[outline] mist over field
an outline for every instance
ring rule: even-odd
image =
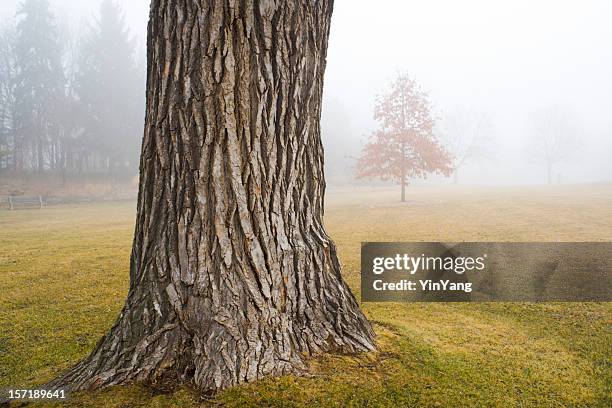
[[[612,180],[612,120],[610,98],[612,91],[612,49],[609,44],[612,33],[609,17],[612,13],[612,3],[605,1],[521,1],[509,2],[471,1],[459,2],[438,0],[423,2],[378,1],[373,8],[372,2],[337,0],[333,15],[325,81],[322,126],[328,184],[332,186],[351,184],[377,184],[377,178],[355,181],[355,163],[369,136],[378,126],[372,114],[377,95],[384,94],[399,73],[406,73],[428,93],[436,123],[436,134],[444,144],[456,133],[470,132],[478,118],[486,118],[487,125],[479,131],[484,136],[482,153],[465,161],[455,176],[434,175],[410,183],[504,185],[592,183]],[[99,0],[50,0],[50,6],[63,36],[79,47],[99,13]],[[122,9],[133,44],[133,55],[144,82],[146,46],[146,30],[149,2],[145,0],[115,1]],[[547,116],[563,117],[563,127],[571,140],[564,149],[563,158],[556,162],[547,177],[547,166],[533,141]],[[5,0],[0,6],[1,26],[15,25],[19,1]],[[142,127],[133,127],[128,136],[136,148],[142,135]],[[134,115],[134,123],[144,125],[142,106]],[[144,86],[134,94],[144,103]],[[136,167],[132,165],[129,171],[135,176]]]
[[[326,77],[326,99],[323,124],[333,122],[335,110],[343,111],[351,128],[346,137],[354,145],[373,129],[372,106],[375,95],[383,92],[399,70],[407,72],[429,90],[434,110],[444,121],[447,117],[478,112],[490,117],[493,142],[490,157],[470,163],[462,171],[461,182],[480,184],[546,184],[546,169],[530,158],[528,139],[534,136],[532,119],[534,112],[550,109],[562,110],[575,121],[577,143],[572,148],[577,154],[555,171],[564,184],[612,180],[612,119],[609,98],[612,88],[609,72],[612,67],[612,51],[608,40],[612,35],[612,28],[607,21],[612,12],[612,3],[604,1],[519,1],[511,2],[471,1],[459,2],[434,0],[425,2],[380,1],[376,7],[368,7],[366,2],[338,1],[334,13]]]

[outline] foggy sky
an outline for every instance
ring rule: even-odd
[[[398,0],[336,0],[332,26],[325,83],[324,122],[333,121],[332,112],[342,111],[343,128],[338,132],[349,138],[354,151],[358,151],[364,137],[376,127],[371,115],[374,99],[400,71],[408,72],[430,91],[431,100],[439,115],[458,109],[471,109],[487,112],[494,122],[497,154],[494,161],[473,164],[463,172],[462,181],[480,184],[537,184],[546,182],[544,168],[524,161],[524,139],[531,131],[527,119],[533,110],[555,105],[572,113],[579,124],[582,145],[575,161],[559,170],[565,183],[612,180],[612,78],[612,23],[612,2],[607,0],[592,1],[517,0],[513,1],[453,0],[402,1]],[[54,13],[76,28],[97,13],[99,0],[50,0]],[[123,8],[132,33],[144,48],[149,4],[148,0],[117,0]],[[1,0],[0,19],[4,22],[13,18],[18,0]],[[335,137],[326,133],[326,139]]]

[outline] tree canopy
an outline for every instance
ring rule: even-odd
[[[450,155],[437,139],[433,131],[435,123],[427,93],[412,79],[406,74],[400,74],[392,84],[387,93],[378,98],[375,105],[374,116],[379,125],[363,149],[362,154],[357,163],[357,177],[364,178],[378,177],[384,180],[392,180],[404,186],[411,178],[423,178],[432,173],[448,175],[452,172],[452,160]]]

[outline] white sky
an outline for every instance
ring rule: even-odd
[[[382,91],[398,71],[407,71],[431,92],[431,99],[439,113],[461,107],[485,111],[493,118],[500,154],[496,163],[475,164],[465,172],[468,180],[477,183],[534,183],[546,181],[543,168],[526,166],[521,157],[523,139],[528,130],[526,119],[532,110],[552,105],[559,106],[573,113],[580,123],[585,144],[581,155],[589,157],[562,170],[566,182],[612,180],[612,172],[612,108],[612,0],[515,0],[511,1],[477,0],[336,0],[330,41],[324,98],[341,105],[350,121],[347,127],[353,131],[355,145],[376,126],[371,117],[374,96]],[[99,0],[50,0],[55,13],[77,26],[97,12]],[[118,0],[124,9],[130,27],[144,48],[149,4],[148,0]],[[15,12],[17,0],[2,0],[0,4],[0,20],[11,19]]]

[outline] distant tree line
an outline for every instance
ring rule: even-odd
[[[68,174],[104,173],[111,175],[133,175],[137,171],[139,150],[144,118],[144,62],[135,54],[135,45],[128,32],[121,9],[111,0],[102,0],[98,16],[89,23],[77,39],[61,30],[58,21],[51,11],[47,0],[25,0],[18,9],[15,22],[2,28],[0,34],[0,174],[54,173],[64,177]]]

